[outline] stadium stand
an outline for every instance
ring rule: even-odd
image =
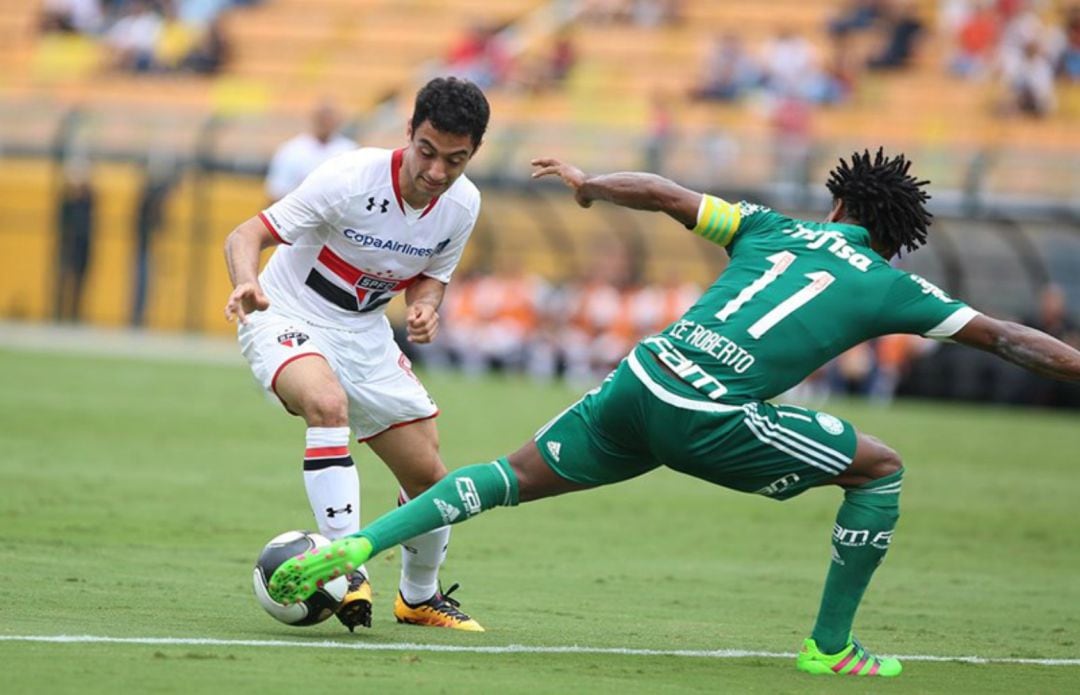
[[[746,195],[794,209],[812,209],[821,203],[809,197],[837,156],[872,143],[907,150],[934,183],[937,197],[958,215],[972,194],[984,208],[1015,201],[1066,207],[1080,185],[1077,83],[1060,83],[1059,112],[1042,119],[998,117],[993,83],[960,78],[945,69],[952,40],[937,28],[936,2],[915,4],[929,31],[909,69],[859,73],[849,100],[771,117],[772,98],[760,92],[733,103],[692,99],[689,93],[712,35],[735,30],[756,55],[782,29],[806,37],[819,59],[827,58],[835,3],[824,0],[679,1],[676,18],[650,25],[576,19],[577,3],[528,0],[439,2],[434,0],[269,0],[228,10],[221,19],[230,44],[230,60],[219,75],[130,74],[104,70],[99,45],[85,35],[37,33],[36,3],[0,3],[0,27],[11,40],[0,43],[0,153],[0,231],[25,260],[0,283],[0,313],[31,318],[49,316],[57,167],[49,158],[84,156],[92,161],[95,187],[100,195],[86,315],[93,323],[120,324],[128,321],[134,211],[150,154],[182,167],[154,242],[157,269],[148,320],[151,327],[226,331],[217,306],[228,289],[220,268],[220,241],[230,228],[264,203],[258,177],[275,145],[301,128],[311,102],[331,94],[355,117],[349,133],[368,145],[393,146],[400,142],[411,95],[477,21],[498,31],[522,71],[548,56],[559,40],[571,41],[574,61],[563,81],[539,84],[520,74],[488,90],[493,107],[493,129],[470,173],[484,184],[485,210],[465,262],[467,269],[497,269],[509,258],[523,259],[529,271],[557,281],[579,277],[596,245],[626,238],[642,258],[641,279],[658,282],[676,274],[696,283],[708,282],[723,260],[670,227],[641,228],[643,217],[617,212],[580,212],[559,190],[521,186],[530,155],[564,156],[588,168],[650,168],[731,197]],[[851,50],[867,54],[874,37],[859,35]],[[1052,3],[1044,14],[1057,17],[1065,3]]]

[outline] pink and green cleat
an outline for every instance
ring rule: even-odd
[[[366,538],[346,537],[332,542],[329,546],[293,557],[282,563],[272,575],[268,584],[268,593],[274,601],[285,604],[297,603],[306,599],[325,583],[354,571],[370,558],[373,549],[371,544]]]
[[[812,638],[807,638],[798,656],[796,665],[799,670],[812,674],[827,675],[868,676],[893,677],[900,675],[902,668],[901,662],[896,658],[878,657],[871,654],[853,637],[846,647],[836,654],[827,654],[821,651]]]

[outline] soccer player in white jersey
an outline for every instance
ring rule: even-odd
[[[238,339],[257,379],[279,399],[288,412],[303,417],[307,425],[303,480],[320,533],[334,539],[357,532],[361,526],[359,477],[349,452],[350,434],[370,446],[400,481],[402,501],[420,494],[448,474],[439,454],[435,417],[439,411],[395,342],[383,308],[396,294],[405,293],[408,341],[429,343],[439,331],[439,304],[479,214],[480,193],[463,172],[482,141],[489,117],[489,105],[481,90],[469,81],[438,77],[419,90],[407,131],[408,145],[395,151],[365,147],[339,155],[316,169],[297,189],[236,228],[225,241],[226,261],[234,289],[225,306],[225,318],[239,320]],[[458,602],[439,589],[437,576],[450,538],[448,525],[404,542],[401,582],[393,613],[399,622],[480,631],[484,628],[460,610]],[[348,628],[371,625],[371,591],[364,567],[350,575],[350,590],[337,616]],[[261,275],[258,271],[260,250],[278,246]]]

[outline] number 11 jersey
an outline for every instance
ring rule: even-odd
[[[683,316],[660,333],[642,340],[637,349],[650,351],[657,358],[641,360],[651,374],[677,393],[729,404],[773,398],[799,383],[823,364],[857,344],[882,335],[904,333],[942,339],[953,335],[978,313],[919,276],[893,267],[870,247],[870,232],[856,225],[800,221],[748,202],[733,204],[704,195],[696,233],[726,247],[732,260],[718,279]]]

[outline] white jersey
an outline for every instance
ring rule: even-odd
[[[414,210],[402,199],[397,178],[404,150],[362,148],[334,157],[314,171],[299,188],[258,215],[270,232],[282,242],[260,275],[260,284],[275,308],[311,322],[351,330],[365,330],[384,320],[385,305],[423,275],[448,283],[479,215],[480,197],[477,187],[462,174],[445,193],[437,197],[423,210]]]
[[[331,158],[344,152],[356,149],[358,145],[355,141],[337,134],[325,143],[309,133],[302,133],[283,143],[275,152],[270,163],[265,184],[266,194],[273,200],[278,200],[299,186],[307,176],[319,166]]]

